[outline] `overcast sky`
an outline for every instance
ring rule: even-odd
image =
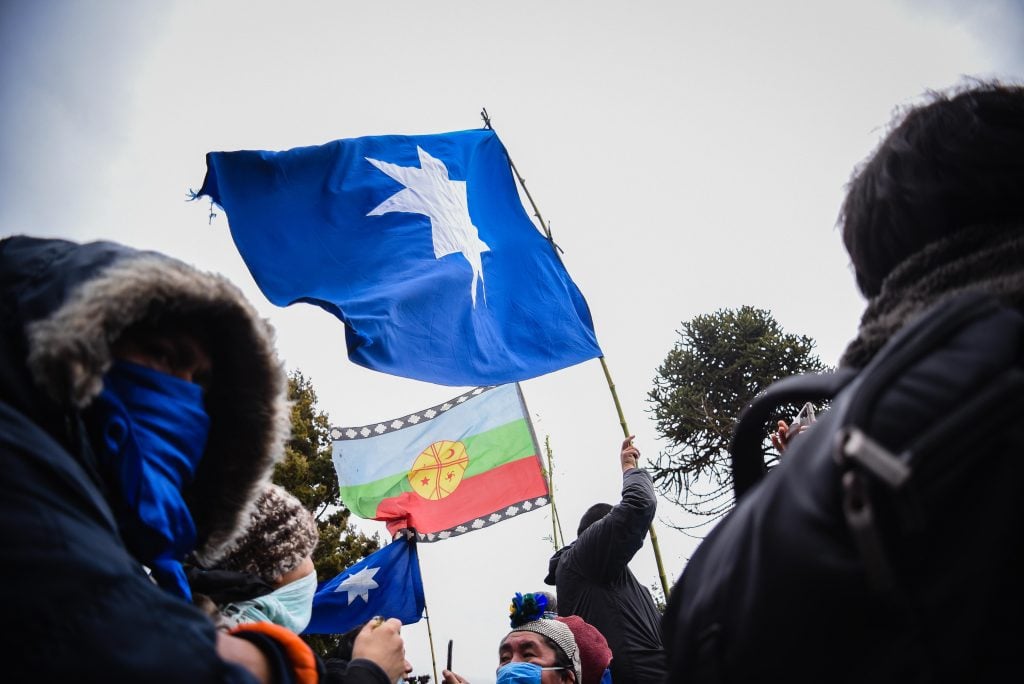
[[[851,170],[874,148],[896,109],[973,76],[1020,80],[1024,72],[1024,3],[1019,0],[807,2],[606,2],[602,1],[436,2],[69,1],[5,0],[0,7],[0,235],[26,233],[82,240],[111,239],[162,251],[233,279],[274,323],[285,364],[310,376],[332,424],[359,425],[404,415],[457,395],[463,390],[385,376],[347,362],[341,323],[313,306],[275,308],[262,297],[232,244],[223,211],[209,224],[209,202],[185,202],[186,192],[202,184],[208,150],[283,149],[366,135],[433,133],[479,127],[484,106],[563,249],[566,266],[591,306],[597,333],[638,447],[651,458],[661,449],[645,398],[656,369],[676,340],[680,322],[718,308],[751,305],[769,309],[788,332],[813,336],[823,361],[835,364],[863,309],[834,223]],[[477,684],[493,681],[497,642],[507,631],[507,606],[514,591],[540,590],[551,548],[549,508],[420,549],[439,670],[448,639],[454,639],[455,668]],[[537,433],[550,438],[556,459],[556,500],[569,540],[582,511],[593,502],[618,500],[620,426],[598,360],[522,383]],[[670,582],[681,572],[696,542],[670,527],[688,520],[663,500],[656,525]],[[415,672],[432,672],[426,625],[422,621],[403,630]],[[630,566],[644,584],[659,583],[649,543]],[[360,529],[383,533],[383,524],[361,520]]]

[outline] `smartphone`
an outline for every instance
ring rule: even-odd
[[[813,403],[809,402],[806,402],[798,413],[793,422],[793,426],[807,427],[816,421],[815,409]]]
[[[452,662],[453,644],[453,640],[450,639],[448,642],[447,651],[447,665],[446,669],[450,672],[452,671]]]

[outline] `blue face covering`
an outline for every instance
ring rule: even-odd
[[[229,604],[222,609],[222,613],[233,627],[243,623],[267,621],[283,626],[298,634],[304,630],[311,618],[313,600],[317,586],[317,576],[314,571],[304,577],[293,581],[275,590],[269,594],[249,600]]]
[[[562,670],[566,668],[562,667],[543,667],[537,664],[528,662],[510,662],[497,669],[497,675],[496,684],[540,684],[543,671],[550,670]]]
[[[180,561],[195,547],[196,531],[191,515],[182,497],[182,490],[192,479],[206,446],[210,420],[204,409],[202,389],[196,384],[130,362],[116,361],[104,378],[104,388],[85,413],[101,465],[113,490],[119,495],[114,514],[128,550],[151,569],[153,577],[161,587],[188,600],[192,596]]]

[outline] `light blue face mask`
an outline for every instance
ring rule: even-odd
[[[564,667],[543,667],[537,664],[528,662],[510,662],[497,669],[497,675],[496,684],[540,684],[543,671],[552,670],[564,670]]]
[[[287,628],[297,634],[301,633],[308,624],[311,618],[313,598],[317,587],[317,576],[314,571],[304,577],[293,581],[275,590],[269,594],[249,600],[228,604],[221,611],[232,626],[245,623],[269,621]]]

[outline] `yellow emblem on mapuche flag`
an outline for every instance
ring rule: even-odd
[[[428,446],[416,459],[407,476],[415,492],[422,497],[429,500],[438,500],[447,497],[459,486],[470,459],[462,442],[443,440]]]

